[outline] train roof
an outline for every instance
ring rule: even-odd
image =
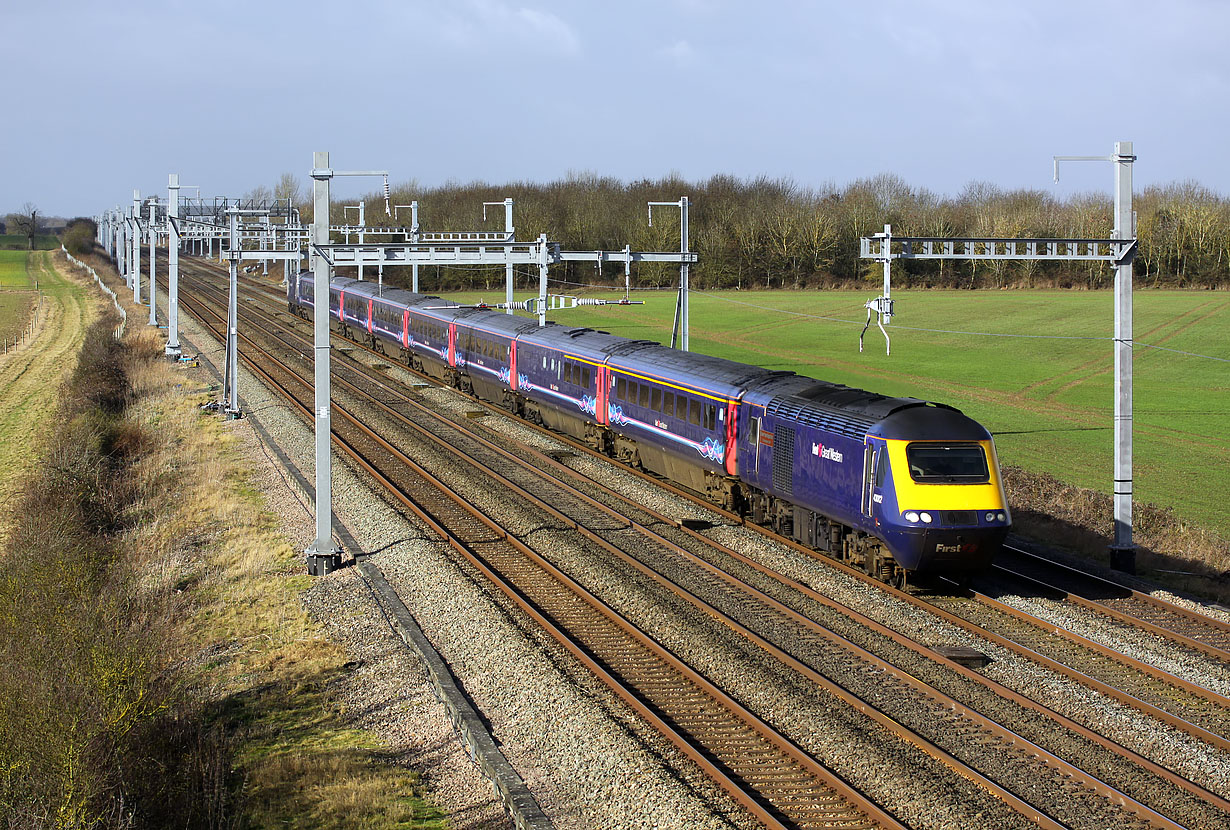
[[[522,333],[537,328],[537,321],[488,309],[465,307],[459,307],[455,316],[456,320],[482,333],[488,333],[511,339]]]
[[[870,432],[886,439],[929,441],[982,441],[991,439],[990,433],[980,424],[953,407],[929,402],[921,402],[917,405],[900,409],[890,414]]]
[[[613,351],[610,363],[611,367],[634,373],[641,373],[665,380],[679,386],[708,391],[727,398],[738,398],[748,386],[776,376],[792,376],[794,375],[706,355],[676,350],[651,341],[632,341],[630,348]]]
[[[559,324],[549,322],[544,328],[535,326],[521,335],[518,342],[550,348],[571,354],[600,363],[605,361],[607,357],[622,350],[637,348],[652,341],[631,340],[593,329]]]
[[[748,392],[747,400],[765,405],[767,414],[814,426],[861,441],[868,433],[887,439],[932,440],[984,440],[990,436],[983,427],[953,407],[910,397],[893,397],[802,376],[772,378]]]

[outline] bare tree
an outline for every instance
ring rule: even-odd
[[[9,233],[27,236],[29,250],[33,250],[33,238],[37,232],[37,217],[38,209],[36,205],[26,201],[20,212],[9,214],[5,221]]]
[[[291,172],[284,172],[280,177],[273,190],[274,197],[278,199],[289,199],[292,207],[302,208],[306,200],[305,189],[301,179]]]

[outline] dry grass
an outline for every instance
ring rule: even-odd
[[[162,356],[163,342],[155,331],[136,326],[117,350],[107,322],[92,329],[56,418],[37,418],[39,429],[52,433],[46,480],[27,494],[0,585],[0,827],[126,828],[335,827],[441,827],[443,818],[422,801],[416,775],[387,761],[373,736],[347,728],[331,696],[335,682],[348,670],[344,651],[320,638],[298,599],[309,583],[300,557],[279,534],[247,475],[228,424],[200,413],[206,387]]]
[[[1065,484],[1046,474],[1030,473],[1014,467],[1005,467],[1003,473],[1015,529],[1020,534],[1051,546],[1058,546],[1079,557],[1105,564],[1109,563],[1108,546],[1113,538],[1113,502],[1110,496],[1096,491]],[[1133,505],[1133,540],[1138,545],[1137,568],[1139,573],[1171,589],[1230,602],[1230,542],[1214,533],[1185,522],[1170,510],[1146,504]]]
[[[373,737],[347,728],[329,701],[332,684],[346,669],[346,653],[321,638],[298,599],[310,583],[299,554],[280,536],[259,495],[242,473],[248,463],[240,457],[227,423],[198,413],[208,396],[202,383],[187,380],[185,370],[156,359],[139,362],[128,373],[137,398],[127,414],[146,431],[160,436],[159,444],[133,467],[137,487],[130,524],[130,546],[150,552],[145,571],[149,585],[183,592],[188,604],[180,628],[179,649],[188,656],[192,681],[210,708],[210,721],[234,737],[235,785],[242,785],[244,821],[251,827],[443,827],[441,816],[422,802],[415,774],[385,762]],[[147,329],[131,336],[135,350],[153,353],[162,343]]]

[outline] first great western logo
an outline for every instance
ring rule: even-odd
[[[811,446],[811,453],[820,458],[830,460],[839,463],[843,463],[843,453],[836,449],[831,447],[827,447],[819,443],[813,443]]]

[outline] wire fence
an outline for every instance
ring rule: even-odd
[[[36,305],[34,312],[22,331],[11,336],[7,334],[3,336],[0,340],[3,344],[3,353],[7,355],[12,350],[32,339],[34,334],[38,310],[41,305],[41,292],[38,298],[38,305]]]
[[[101,289],[112,298],[113,302],[121,317],[121,321],[113,334],[117,340],[122,339],[126,325],[126,312],[119,302],[116,294],[102,280],[94,269],[71,255],[62,245],[62,251],[71,263],[91,274]]]

